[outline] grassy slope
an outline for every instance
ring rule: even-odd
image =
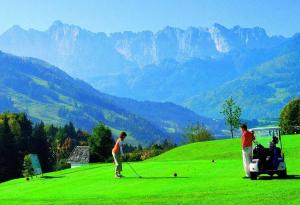
[[[246,204],[254,203],[259,204],[300,204],[299,188],[300,184],[300,177],[296,176],[300,171],[300,152],[299,148],[300,142],[300,136],[284,136],[284,143],[286,150],[288,172],[291,176],[286,180],[275,179],[266,181],[270,177],[264,177],[257,181],[242,179],[243,173],[241,161],[240,139],[205,142],[179,147],[153,159],[147,161],[132,164],[143,177],[139,179],[134,176],[128,165],[124,165],[124,173],[127,177],[120,180],[113,178],[113,164],[98,164],[46,174],[50,178],[46,179],[38,178],[28,182],[23,179],[18,179],[7,182],[0,185],[0,204],[114,204],[118,203],[127,204]],[[178,174],[177,178],[171,177],[175,170]],[[216,159],[215,163],[211,163],[211,159]]]
[[[298,47],[295,51],[285,51],[285,53],[277,56],[257,66],[250,71],[231,81],[227,81],[221,86],[214,90],[209,91],[204,95],[194,96],[187,100],[186,99],[185,105],[191,109],[206,116],[220,117],[219,109],[220,111],[223,103],[227,98],[228,96],[232,96],[236,103],[239,104],[244,111],[243,114],[247,119],[268,119],[277,118],[278,114],[287,103],[289,100],[300,97],[300,90],[298,85],[300,73],[299,67],[300,65],[300,51]],[[293,46],[298,44],[299,39]]]

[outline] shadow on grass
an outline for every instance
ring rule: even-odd
[[[40,178],[45,179],[52,179],[63,178],[66,176],[43,176]]]
[[[62,174],[67,175],[79,172],[83,172],[95,169],[106,167],[106,166],[102,164],[102,165],[90,167],[86,167],[85,169],[80,169],[78,170],[76,169],[72,171],[72,168],[67,169],[63,170],[66,172]],[[113,166],[109,164],[108,166]],[[84,167],[83,165],[82,167]]]
[[[283,178],[284,177],[272,176],[274,177],[270,176],[259,176],[259,178],[257,179],[262,180],[300,180],[300,175],[287,175],[287,176]]]
[[[124,179],[142,179],[140,180],[145,179],[182,179],[191,178],[189,177],[139,177],[141,178],[137,177],[124,177]]]

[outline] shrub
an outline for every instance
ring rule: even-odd
[[[186,129],[184,135],[186,139],[187,137],[188,142],[192,143],[195,142],[211,140],[213,139],[213,137],[211,133],[209,131],[204,125],[197,123],[198,124],[188,126]]]
[[[30,154],[26,154],[28,155],[25,155],[23,164],[23,168],[22,173],[24,177],[28,179],[30,177],[31,179],[34,174],[34,171],[32,167],[31,157]]]

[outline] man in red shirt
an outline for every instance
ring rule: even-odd
[[[254,135],[253,133],[248,131],[247,129],[247,125],[245,124],[243,124],[239,127],[241,127],[242,137],[241,135],[242,141],[242,149],[243,163],[246,177],[250,177],[250,171],[249,166],[252,159],[252,143],[254,139]]]

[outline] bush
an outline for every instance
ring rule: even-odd
[[[202,141],[212,140],[213,138],[212,134],[209,131],[204,125],[198,123],[195,125],[191,125],[186,128],[184,135],[185,137],[190,143]]]
[[[144,150],[141,156],[141,160],[145,160],[149,158],[151,158],[155,156],[159,155],[164,152],[162,151],[164,150],[153,149],[149,149],[151,150]]]
[[[147,148],[143,149],[141,145],[138,146],[138,147],[130,145],[126,145],[125,147],[127,151],[125,151],[126,155],[125,153],[124,161],[140,161],[148,159],[154,157],[163,153],[177,146],[175,145],[177,144],[173,144],[170,140],[166,139],[160,144],[152,144]],[[130,152],[126,152],[129,150],[130,150]]]
[[[127,153],[125,156],[124,161],[140,161],[142,160],[141,155],[142,157],[142,151],[138,150],[136,150],[130,153]]]
[[[22,173],[24,177],[28,179],[30,177],[31,179],[34,174],[34,171],[32,167],[31,157],[28,153],[27,155],[25,155],[23,164],[23,168]]]
[[[68,160],[64,159],[59,159],[61,160],[57,161],[55,168],[55,170],[61,170],[71,168],[71,164],[66,161]]]

